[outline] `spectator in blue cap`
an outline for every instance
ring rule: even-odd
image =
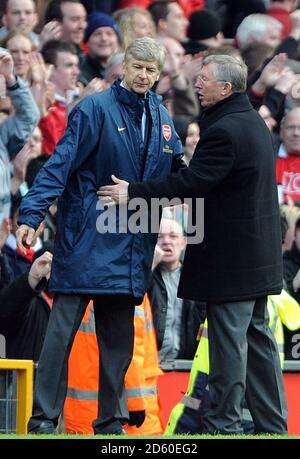
[[[81,80],[84,84],[88,84],[93,78],[97,77],[104,78],[104,73],[107,62],[110,56],[118,50],[120,43],[118,28],[116,23],[112,17],[100,12],[94,12],[88,16],[88,25],[85,32],[84,41],[89,48],[89,52],[85,57],[80,67],[81,73]]]

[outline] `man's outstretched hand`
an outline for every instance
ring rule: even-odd
[[[109,207],[113,205],[119,204],[119,205],[127,203],[129,199],[128,194],[128,187],[129,183],[123,180],[119,179],[113,175],[111,177],[115,185],[110,185],[102,186],[97,193],[98,196],[105,205]]]

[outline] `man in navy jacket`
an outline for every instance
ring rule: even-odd
[[[39,173],[34,184],[21,205],[17,237],[19,248],[23,249],[23,243],[32,244],[37,230],[53,200],[58,197],[57,230],[49,290],[56,294],[37,374],[33,413],[29,425],[29,431],[37,433],[53,433],[64,403],[67,387],[67,373],[68,357],[73,340],[90,298],[94,300],[97,339],[101,350],[100,369],[99,414],[93,425],[96,434],[122,434],[122,424],[128,422],[128,410],[119,410],[120,400],[123,396],[124,377],[132,356],[134,331],[133,326],[134,306],[140,303],[147,288],[155,242],[151,234],[103,231],[98,224],[106,210],[98,208],[96,191],[98,187],[108,182],[112,173],[125,176],[129,181],[133,181],[165,177],[171,169],[182,167],[181,157],[182,147],[168,112],[160,103],[161,99],[149,90],[158,79],[164,58],[163,48],[154,39],[144,38],[133,41],[126,51],[124,66],[125,74],[122,82],[116,81],[109,90],[87,97],[79,103],[71,113],[66,133],[57,146],[54,154]]]

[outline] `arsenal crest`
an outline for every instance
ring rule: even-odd
[[[171,137],[172,133],[170,125],[162,125],[163,135],[166,141],[169,141]]]

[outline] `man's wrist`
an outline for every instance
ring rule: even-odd
[[[29,271],[28,280],[28,282],[30,286],[33,290],[36,290],[37,287],[39,283],[40,283],[43,278],[43,276],[36,276],[32,275]]]
[[[12,90],[20,88],[19,87],[19,85],[18,80],[16,75],[12,74],[13,75],[8,78],[6,78],[6,86],[8,90]]]

